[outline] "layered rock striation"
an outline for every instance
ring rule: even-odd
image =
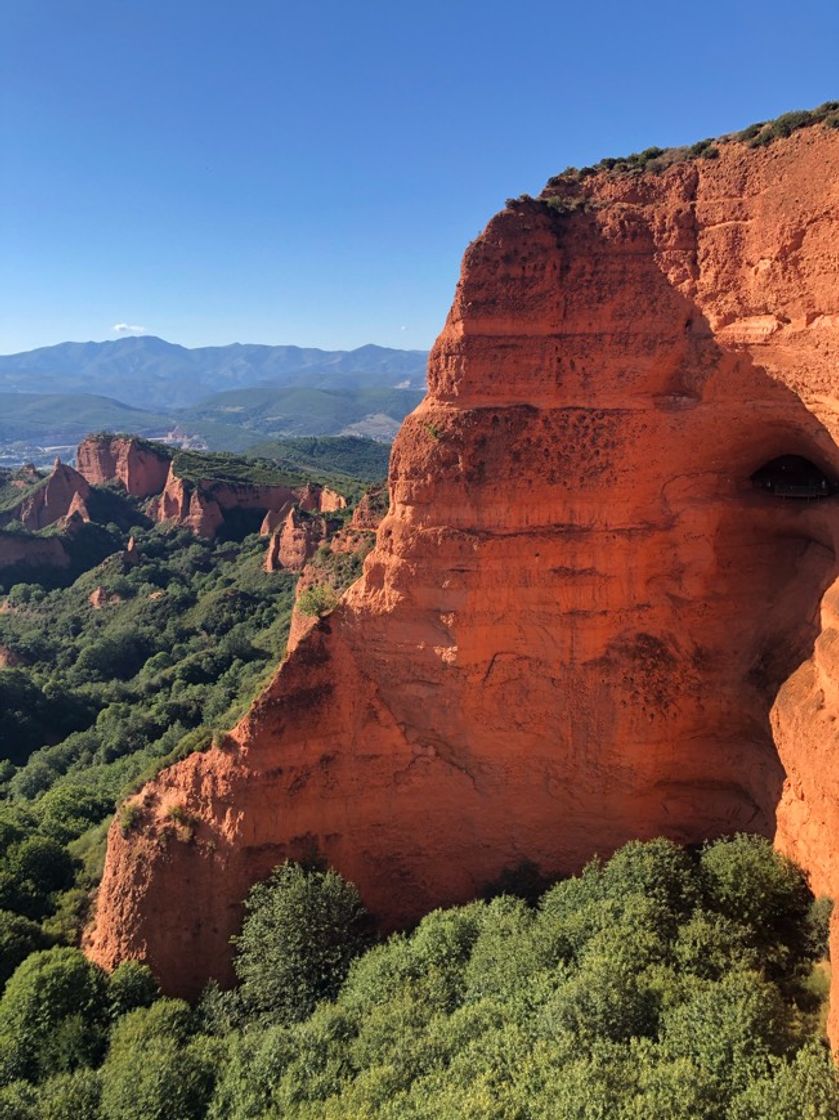
[[[145,498],[161,493],[166,483],[171,457],[171,453],[163,446],[135,436],[124,436],[107,433],[87,437],[77,448],[76,461],[78,470],[91,485],[103,485],[112,481],[120,482],[128,494],[140,498]]]
[[[288,484],[261,484],[253,482],[232,483],[218,480],[185,478],[178,473],[177,461],[172,461],[163,490],[153,504],[152,512],[158,521],[169,521],[190,529],[197,535],[213,538],[232,513],[239,511],[256,515],[255,529],[261,521],[264,532],[267,525],[279,525],[293,506],[305,511],[332,511],[346,507],[346,500],[334,491],[317,483],[308,482],[299,486]]]
[[[516,203],[494,218],[466,253],[453,307],[430,358],[428,397],[403,425],[391,459],[390,506],[360,580],[300,642],[252,709],[220,746],[165,770],[137,796],[138,828],[125,835],[114,825],[88,952],[108,968],[127,956],[148,959],[168,992],[195,993],[209,976],[230,980],[230,942],[247,888],[283,858],[319,853],[355,883],[385,928],[408,922],[434,906],[468,899],[502,871],[528,858],[550,875],[575,871],[595,853],[607,854],[630,838],[664,835],[689,843],[745,828],[772,836],[810,872],[817,890],[839,896],[839,681],[836,667],[839,498],[831,496],[839,473],[839,132],[813,127],[755,152],[736,142],[720,146],[719,158],[679,162],[658,174],[603,174],[555,182],[541,199]],[[795,496],[751,482],[758,469],[790,455],[809,461],[827,489]],[[173,837],[167,812],[177,802],[197,824],[188,843]]]

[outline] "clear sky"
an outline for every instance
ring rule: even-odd
[[[348,348],[370,342],[407,348],[429,346],[446,316],[464,247],[509,195],[536,191],[560,169],[651,146],[689,142],[839,96],[839,4],[836,0],[679,2],[402,0],[0,0],[0,354],[63,341],[116,337],[112,325],[123,322],[189,346],[243,341]]]

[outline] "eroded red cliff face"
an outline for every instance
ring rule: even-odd
[[[113,480],[121,482],[128,494],[140,498],[145,498],[160,493],[165,485],[171,457],[162,446],[158,448],[146,441],[130,436],[94,435],[86,438],[78,447],[76,458],[78,470],[91,485],[102,485]]]
[[[0,568],[18,565],[25,565],[34,569],[42,567],[57,568],[65,568],[71,563],[60,536],[37,537],[6,533],[0,530]]]
[[[57,459],[51,472],[43,485],[39,487],[23,501],[17,512],[17,517],[25,528],[33,531],[45,528],[64,518],[76,513],[80,515],[90,489],[89,485],[82,475],[71,467]]]
[[[151,511],[158,521],[169,521],[191,529],[197,536],[214,537],[232,511],[246,511],[263,514],[261,531],[268,534],[281,525],[292,506],[307,511],[332,511],[347,506],[344,497],[316,482],[297,486],[244,482],[237,484],[211,479],[201,480],[185,479],[179,474],[176,459],[171,465],[162,491],[153,504]]]
[[[298,507],[292,506],[285,514],[281,522],[270,536],[264,567],[269,572],[283,569],[300,572],[321,541],[327,536],[328,526],[325,518],[301,511]]]
[[[631,838],[664,834],[688,843],[743,828],[775,836],[811,873],[817,889],[839,896],[839,780],[833,608],[839,499],[791,500],[752,487],[751,473],[778,455],[803,455],[832,478],[839,478],[839,133],[817,127],[758,151],[725,144],[718,159],[680,163],[657,175],[596,176],[556,188],[570,214],[541,201],[520,203],[497,216],[467,252],[452,311],[430,358],[429,396],[404,423],[391,459],[390,506],[363,574],[336,610],[305,636],[248,715],[219,747],[167,769],[138,796],[141,825],[125,837],[114,824],[89,952],[107,967],[131,955],[147,958],[168,991],[196,992],[209,975],[229,979],[229,943],[247,887],[282,859],[319,851],[358,887],[385,927],[405,922],[434,906],[467,899],[505,868],[531,858],[547,873],[569,872]],[[189,843],[175,837],[167,812],[177,802],[199,823]]]

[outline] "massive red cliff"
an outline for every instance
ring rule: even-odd
[[[162,445],[156,445],[133,436],[108,435],[88,436],[78,447],[76,457],[78,470],[91,485],[101,485],[114,480],[121,482],[128,494],[141,498],[161,493],[166,482],[171,456]]]
[[[305,636],[248,714],[220,746],[163,772],[137,796],[137,827],[124,835],[115,823],[88,951],[108,967],[127,957],[147,958],[168,991],[196,992],[209,976],[230,979],[230,942],[247,888],[281,859],[319,852],[357,885],[383,926],[398,925],[434,906],[469,898],[504,869],[529,858],[550,875],[568,871],[632,838],[664,834],[688,843],[742,829],[768,834],[805,867],[818,891],[839,896],[839,669],[835,666],[838,499],[794,500],[753,487],[751,474],[777,456],[802,455],[833,481],[839,475],[839,134],[816,126],[756,152],[737,142],[721,146],[718,159],[680,162],[657,174],[599,175],[555,185],[542,200],[518,202],[497,216],[467,251],[452,311],[430,358],[428,397],[404,424],[392,453],[389,508],[361,578],[334,611]],[[177,837],[169,814],[178,804],[197,822],[189,843]]]

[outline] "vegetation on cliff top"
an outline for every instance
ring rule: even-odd
[[[737,142],[744,143],[751,148],[763,147],[800,129],[820,124],[829,129],[839,129],[839,101],[829,101],[812,110],[799,110],[786,113],[771,121],[755,123],[740,131],[702,140],[687,146],[664,148],[652,146],[642,151],[622,157],[606,157],[594,165],[580,168],[570,167],[548,180],[547,189],[576,182],[597,174],[631,174],[645,171],[660,172],[673,164],[695,159],[716,159],[719,155],[719,146]]]
[[[813,987],[812,962],[824,951],[824,913],[815,914],[802,875],[760,838],[739,836],[691,853],[665,840],[629,843],[604,865],[595,860],[580,876],[550,886],[533,907],[509,894],[428,915],[415,930],[374,945],[356,889],[332,872],[286,864],[251,892],[235,961],[242,986],[225,994],[211,984],[195,1009],[178,1000],[160,998],[145,966],[128,961],[109,978],[73,948],[36,949],[13,973],[0,1000],[0,1116],[5,1120],[461,1120],[797,1120],[832,1120],[839,1112],[839,1078],[819,1034],[819,991]]]

